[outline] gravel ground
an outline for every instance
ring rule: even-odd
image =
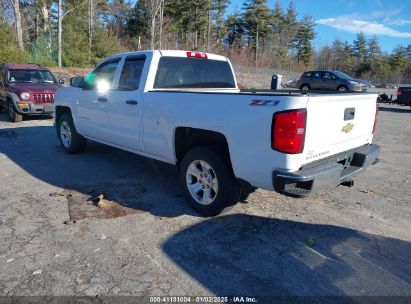
[[[0,115],[0,296],[51,295],[103,296],[108,295],[206,295],[357,296],[411,296],[411,193],[410,189],[411,171],[411,110],[404,107],[382,105],[375,140],[382,148],[381,161],[357,178],[354,188],[340,187],[302,199],[290,198],[259,188],[244,201],[223,215],[210,219],[199,218],[186,204],[177,183],[175,167],[92,142],[84,154],[74,156],[65,154],[59,146],[51,120],[34,119],[15,124],[8,123],[5,113]],[[93,193],[105,192],[105,196],[134,211],[118,218],[90,216],[70,223],[69,204],[74,198],[85,199]],[[76,195],[63,195],[69,192]]]

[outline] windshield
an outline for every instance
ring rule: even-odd
[[[343,79],[352,79],[352,77],[342,72],[337,71],[333,71],[333,72],[338,78]]]
[[[20,69],[16,69],[12,70],[8,70],[8,81],[11,83],[50,83],[54,84],[55,80],[51,73],[49,71],[45,70]]]
[[[235,88],[235,82],[231,68],[228,62],[224,61],[205,59],[199,59],[179,57],[162,57],[160,60],[157,73],[155,80],[154,88]]]

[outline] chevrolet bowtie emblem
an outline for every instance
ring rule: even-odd
[[[352,131],[354,127],[354,125],[350,123],[347,124],[347,125],[343,127],[342,132],[348,133]]]

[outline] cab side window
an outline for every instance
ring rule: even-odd
[[[119,80],[118,90],[127,91],[133,91],[138,89],[142,72],[144,66],[145,60],[144,58],[132,58],[130,59],[126,59],[120,76],[120,82]]]
[[[99,66],[85,78],[85,89],[93,90],[98,88],[100,86],[108,86],[108,90],[112,88],[112,84],[114,77],[119,61],[119,59],[110,61],[104,63]]]

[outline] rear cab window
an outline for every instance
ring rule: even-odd
[[[154,89],[182,88],[211,88],[215,89],[220,88],[236,88],[235,82],[232,70],[228,62],[219,60],[177,57],[169,57],[165,56],[160,58],[160,59],[154,84]]]
[[[118,90],[127,91],[133,91],[138,89],[139,87],[141,77],[144,66],[145,60],[145,56],[128,56],[125,61],[121,73],[118,88]]]

